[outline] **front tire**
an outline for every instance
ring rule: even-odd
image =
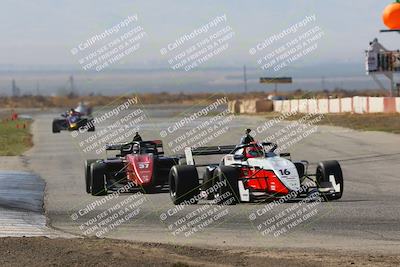
[[[238,183],[239,175],[238,169],[234,167],[228,166],[219,166],[215,171],[215,176],[218,177],[218,181],[221,185],[215,198],[218,204],[235,205],[240,202],[239,189]]]
[[[60,133],[60,129],[59,127],[58,120],[53,120],[52,125],[52,132],[55,133]]]
[[[105,195],[107,194],[106,181],[106,164],[102,163],[98,163],[96,162],[91,164],[91,194],[94,196],[100,196]]]
[[[90,160],[85,160],[84,164],[85,180],[86,193],[91,193],[91,164],[97,161],[96,159],[88,159]]]
[[[319,188],[323,188],[323,185],[331,182],[334,188],[339,185],[338,192],[335,188],[335,193],[322,194],[326,200],[337,200],[341,198],[343,194],[344,184],[342,170],[340,164],[336,161],[323,161],[318,164],[316,173],[317,187]],[[333,175],[333,182],[331,180]]]
[[[170,196],[174,204],[178,205],[182,203],[187,202],[191,204],[195,204],[198,202],[195,198],[196,195],[199,195],[199,181],[198,174],[197,170],[195,166],[187,166],[189,165],[184,166],[176,165],[171,168],[169,176],[169,186]]]

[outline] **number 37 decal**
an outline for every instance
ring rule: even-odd
[[[138,165],[140,170],[141,169],[145,169],[149,168],[149,166],[150,164],[146,162],[142,162],[144,163],[139,163]]]

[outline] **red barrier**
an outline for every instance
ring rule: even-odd
[[[385,97],[384,100],[384,112],[387,113],[396,113],[396,98],[392,97]]]

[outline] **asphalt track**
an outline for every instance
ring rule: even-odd
[[[341,163],[345,179],[345,192],[341,201],[303,204],[309,212],[314,211],[311,217],[277,237],[272,234],[262,235],[256,225],[292,207],[298,208],[299,202],[282,204],[268,213],[263,214],[254,222],[248,218],[266,204],[242,204],[223,208],[226,214],[198,232],[187,236],[183,233],[173,235],[167,227],[196,210],[196,216],[202,216],[201,207],[207,208],[207,201],[193,206],[187,206],[176,214],[163,221],[159,217],[175,208],[166,192],[142,196],[132,200],[133,193],[122,194],[117,198],[99,205],[91,213],[82,216],[78,213],[89,204],[102,198],[85,194],[84,187],[83,161],[87,158],[100,158],[94,154],[84,153],[70,133],[51,134],[51,121],[55,114],[43,113],[34,115],[33,133],[35,147],[26,154],[30,169],[41,176],[46,181],[45,208],[51,226],[73,234],[83,234],[83,224],[93,217],[108,213],[118,203],[136,203],[140,209],[138,214],[103,235],[105,237],[138,241],[161,242],[214,246],[247,246],[286,248],[319,248],[345,250],[359,250],[389,252],[400,252],[400,136],[378,132],[361,132],[330,126],[319,126],[317,132],[295,144],[289,149],[294,159],[308,159],[314,167],[316,162],[323,160],[337,159]],[[148,120],[141,124],[141,134],[146,139],[160,139],[159,131],[179,119],[175,117],[180,108],[169,108],[147,107]],[[238,116],[230,123],[228,132],[211,142],[211,144],[229,144],[236,143],[242,134],[244,128],[255,128],[267,121],[261,117],[251,116]],[[280,122],[266,132],[270,134],[286,126],[289,122]],[[143,198],[143,203],[131,202]],[[99,126],[98,131],[105,126]],[[168,142],[169,135],[164,141]]]
[[[43,236],[54,238],[59,237],[71,237],[71,235],[52,229],[47,226],[47,220],[43,213],[43,197],[45,185],[44,181],[37,176],[31,173],[19,171],[0,171],[0,237],[20,237],[24,236],[28,237]]]

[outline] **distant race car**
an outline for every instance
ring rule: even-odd
[[[63,130],[74,131],[80,130],[85,131],[91,131],[89,132],[95,131],[95,127],[94,125],[93,118],[92,117],[86,116],[79,112],[72,110],[71,111],[61,114],[61,118],[57,118],[53,120],[52,125],[52,132],[54,133],[58,133]]]
[[[161,140],[155,140],[153,141],[135,141],[130,143],[118,144],[113,144],[107,145],[106,150],[111,151],[119,150],[119,154],[113,157],[109,157],[105,159],[100,159],[86,160],[84,168],[85,174],[86,192],[96,196],[107,194],[108,191],[114,191],[130,183],[134,184],[134,189],[139,189],[147,193],[151,193],[155,192],[157,186],[162,186],[168,183],[169,172],[172,166],[177,164],[179,158],[165,157]]]
[[[225,200],[220,197],[227,194],[234,196],[229,204],[235,204],[241,202],[252,202],[273,200],[294,195],[296,199],[308,197],[312,194],[321,197],[327,201],[341,199],[343,192],[343,176],[340,164],[336,161],[323,161],[318,164],[315,174],[308,174],[308,161],[291,161],[289,153],[276,154],[277,145],[272,143],[254,143],[236,146],[221,146],[190,148],[185,148],[185,159],[180,161],[184,164],[172,166],[169,179],[170,196],[174,204],[188,203],[193,204],[200,200],[195,195],[221,204]],[[196,165],[193,156],[216,155],[225,154],[219,163],[211,164]],[[197,167],[207,167],[200,184]],[[215,185],[219,185],[216,190],[211,190]]]

